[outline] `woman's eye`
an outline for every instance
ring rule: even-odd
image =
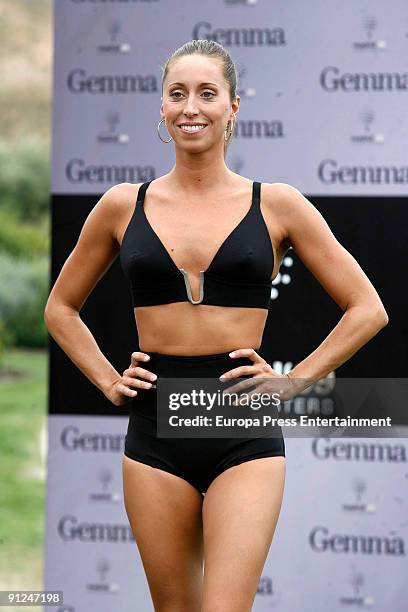
[[[180,97],[176,94],[180,94],[181,96],[181,92],[179,91],[174,91],[170,93],[170,97],[174,97],[178,98]],[[210,94],[210,96],[204,96],[208,98],[212,96],[215,96],[215,93],[210,91],[204,91],[203,94]]]

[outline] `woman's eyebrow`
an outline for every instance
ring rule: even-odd
[[[218,87],[219,86],[215,83],[209,82],[203,82],[198,85],[201,86],[210,85]],[[184,86],[185,84],[181,82],[176,82],[169,84],[169,87],[176,85],[180,86]]]

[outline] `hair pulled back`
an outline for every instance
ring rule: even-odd
[[[162,67],[162,95],[163,93],[163,84],[172,63],[177,59],[183,56],[196,54],[200,54],[214,59],[220,60],[222,67],[224,79],[228,82],[231,102],[236,97],[238,80],[236,67],[228,51],[222,45],[215,41],[204,39],[195,39],[187,42],[175,50]],[[227,128],[227,138],[224,143],[224,157],[233,136],[235,126],[235,122],[228,121]]]

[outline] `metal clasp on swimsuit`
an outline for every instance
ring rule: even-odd
[[[185,269],[180,269],[183,275],[186,288],[187,294],[189,301],[193,304],[198,304],[202,302],[204,295],[204,271],[200,271],[199,298],[198,300],[193,300],[192,295],[191,288],[189,283],[188,274]]]

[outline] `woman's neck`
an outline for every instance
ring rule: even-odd
[[[209,155],[188,155],[183,154],[178,156],[175,164],[171,170],[167,175],[168,180],[174,184],[175,188],[179,188],[186,192],[190,191],[194,193],[211,191],[218,186],[224,186],[228,183],[233,181],[234,173],[227,167],[223,158],[212,157]]]

